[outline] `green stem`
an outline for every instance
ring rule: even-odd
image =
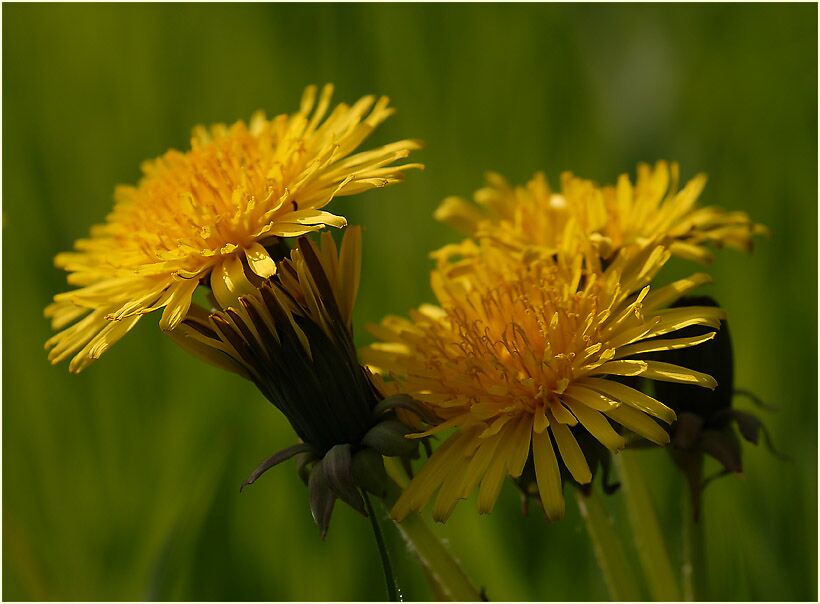
[[[628,564],[624,550],[612,523],[608,519],[606,511],[599,495],[584,496],[579,490],[574,489],[577,504],[586,526],[600,568],[602,572],[610,594],[610,598],[615,601],[636,601],[641,599],[641,591],[634,574],[632,566]]]
[[[623,487],[627,507],[633,533],[648,586],[652,598],[657,601],[680,601],[681,597],[677,579],[672,567],[662,532],[636,455],[632,452],[624,451],[615,457]]]
[[[451,601],[483,601],[482,596],[475,588],[459,564],[421,516],[414,512],[396,525],[409,547],[416,555],[424,567],[429,577],[433,580],[435,589],[443,597]],[[384,503],[386,510],[392,508],[403,489],[395,482],[407,483],[392,459],[386,459],[385,463],[388,473],[393,480],[389,480],[388,491]]]
[[[395,602],[402,601],[397,584],[383,536],[379,523],[368,495],[364,490],[361,490],[368,516],[370,520],[380,557],[384,574],[389,602]]]
[[[684,492],[682,526],[683,548],[683,557],[684,561],[682,569],[683,598],[688,601],[697,601],[704,598],[705,590],[705,556],[703,518],[695,519],[693,513],[691,498],[688,492]]]

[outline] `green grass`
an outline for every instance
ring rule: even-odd
[[[776,441],[794,460],[780,463],[761,448],[745,446],[745,475],[717,481],[704,492],[709,597],[734,600],[813,600],[817,599],[817,7],[812,5],[121,5],[6,5],[3,14],[3,593],[6,600],[139,599],[254,600],[384,599],[381,571],[366,519],[339,505],[327,541],[322,542],[308,512],[307,495],[290,464],[277,469],[240,496],[238,486],[260,459],[296,440],[283,418],[248,383],[204,366],[172,345],[149,318],[80,377],[48,364],[42,346],[50,332],[41,310],[66,282],[51,260],[109,211],[114,184],[136,181],[141,160],[184,145],[193,124],[246,118],[260,107],[270,114],[293,111],[305,84],[333,81],[337,100],[350,101],[370,92],[390,95],[399,112],[377,132],[371,145],[410,136],[427,142],[418,158],[428,166],[400,186],[334,202],[334,209],[365,228],[364,277],[356,318],[359,343],[369,341],[361,325],[430,300],[427,252],[454,238],[430,213],[445,194],[470,195],[490,168],[520,183],[542,168],[554,184],[564,169],[608,183],[641,160],[678,159],[685,177],[705,170],[711,177],[702,201],[747,211],[773,231],[750,256],[725,251],[710,269],[717,282],[708,289],[727,308],[735,341],[737,383],[782,408],[765,418]],[[550,525],[537,514],[521,517],[515,490],[507,484],[492,516],[478,516],[473,502],[462,503],[440,533],[492,599],[599,600],[608,596],[576,508],[570,501],[566,520]],[[651,493],[678,564],[681,479],[663,450],[642,456]],[[411,600],[432,597],[423,577],[393,531],[387,535],[403,592]],[[619,495],[606,502],[620,528],[628,526]],[[692,268],[674,261],[668,276]]]

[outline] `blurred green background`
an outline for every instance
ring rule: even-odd
[[[321,542],[292,464],[271,472],[240,496],[238,485],[264,456],[296,441],[286,423],[250,384],[200,364],[162,336],[152,316],[86,372],[72,377],[65,366],[50,367],[42,347],[50,332],[41,310],[66,283],[51,260],[109,212],[114,184],[135,182],[141,160],[185,146],[194,124],[244,119],[261,107],[271,114],[294,111],[305,84],[335,82],[337,100],[351,101],[366,93],[389,94],[398,110],[367,145],[409,137],[424,139],[426,172],[410,174],[404,185],[334,202],[332,209],[365,226],[364,278],[356,322],[360,344],[368,341],[362,325],[430,300],[427,252],[455,237],[430,215],[445,194],[468,195],[481,185],[484,170],[496,169],[518,183],[543,168],[554,184],[564,169],[608,183],[641,160],[678,159],[685,178],[705,170],[711,177],[702,201],[747,211],[773,231],[750,256],[725,251],[710,269],[717,283],[709,289],[728,310],[736,348],[737,382],[782,409],[765,417],[775,441],[793,460],[778,462],[762,447],[745,446],[745,476],[721,479],[704,492],[710,598],[733,600],[817,600],[817,7],[813,5],[122,5],[5,5],[3,19],[3,599],[381,600],[386,597],[367,521],[339,505],[327,541]],[[537,514],[522,518],[515,490],[507,484],[492,516],[478,516],[473,501],[461,504],[449,523],[435,528],[492,599],[599,600],[608,596],[574,504],[562,523],[549,524]],[[649,487],[677,557],[682,483],[663,450],[644,455]],[[432,595],[392,527],[387,528],[403,589],[410,600]],[[620,496],[606,500],[614,520],[627,534]],[[670,276],[693,268],[672,262]]]

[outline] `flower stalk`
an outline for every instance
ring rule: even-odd
[[[401,595],[395,577],[387,548],[385,544],[383,534],[369,496],[366,491],[362,490],[362,495],[369,520],[373,531],[385,578],[388,600],[392,602],[401,601]]]
[[[625,451],[615,457],[622,485],[633,533],[651,598],[656,601],[681,601],[681,593],[676,575],[673,570],[668,552],[655,510],[652,504],[640,466],[635,455]]]
[[[465,573],[461,566],[431,529],[425,520],[417,512],[409,515],[396,525],[409,548],[415,553],[427,572],[427,576],[434,582],[433,586],[437,593],[451,601],[480,601],[484,600]],[[392,459],[385,459],[385,467],[390,478],[386,496],[383,501],[385,508],[389,511],[398,499],[402,491],[401,483],[408,483],[400,470]]]
[[[703,518],[701,513],[697,519],[694,515],[692,501],[688,493],[684,491],[682,507],[682,533],[683,555],[682,578],[683,599],[687,601],[700,601],[705,599],[705,556]]]
[[[609,592],[610,598],[614,601],[636,601],[641,599],[641,590],[632,568],[628,562],[622,544],[614,527],[607,516],[607,512],[601,501],[601,497],[594,494],[587,496],[575,488],[576,501],[594,549],[595,557],[602,572]]]

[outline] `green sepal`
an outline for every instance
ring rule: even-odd
[[[744,439],[756,445],[758,444],[761,432],[765,441],[768,450],[779,459],[784,460],[789,460],[789,457],[776,449],[773,444],[770,433],[761,420],[751,413],[745,411],[730,409],[730,415],[737,425],[740,432]]]
[[[757,417],[750,413],[738,410],[732,410],[732,415],[743,438],[754,445],[758,445],[760,432],[762,427],[762,423]]]
[[[321,538],[325,539],[328,530],[334,504],[336,497],[329,485],[327,479],[323,466],[323,460],[316,463],[310,474],[308,485],[310,509],[314,520],[320,529]]]
[[[740,444],[734,432],[730,430],[719,431],[711,430],[705,430],[701,433],[700,440],[700,449],[721,463],[727,471],[737,473],[742,472],[742,461]]]
[[[421,403],[407,394],[397,394],[389,396],[378,403],[374,409],[374,416],[378,419],[383,414],[388,411],[400,408],[404,409],[413,413],[426,423],[431,425],[437,423],[436,418],[429,414]]]
[[[329,486],[335,494],[339,498],[363,515],[367,515],[361,493],[355,484],[352,472],[352,457],[350,444],[339,444],[329,449],[322,462],[322,467]]]
[[[411,430],[401,422],[394,419],[388,419],[376,425],[367,432],[361,441],[363,445],[370,447],[387,457],[401,457],[414,456],[418,454],[418,442],[404,437]]]
[[[352,460],[352,472],[353,478],[357,485],[368,492],[380,498],[384,498],[387,493],[387,487],[389,479],[384,466],[382,455],[376,451],[370,448],[366,448],[353,455]]]
[[[240,487],[240,492],[247,486],[254,483],[261,475],[271,468],[285,461],[298,454],[303,454],[312,452],[312,447],[306,443],[301,443],[282,450],[278,452],[266,459],[253,471],[249,477]]]
[[[309,478],[311,471],[311,464],[317,460],[317,458],[313,452],[301,453],[296,456],[297,469],[297,473],[299,477],[306,486],[309,484]]]
[[[776,411],[780,411],[780,406],[766,403],[755,394],[749,390],[736,388],[734,391],[734,396],[740,396],[746,398],[758,407],[762,409],[775,412]]]

